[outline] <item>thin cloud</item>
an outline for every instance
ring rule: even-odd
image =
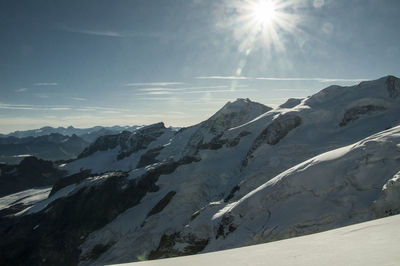
[[[183,88],[141,88],[137,90],[140,91],[149,92],[166,91],[181,91],[185,89]]]
[[[77,101],[87,101],[87,99],[78,97],[71,97],[70,99]]]
[[[123,85],[126,86],[130,87],[143,86],[159,86],[163,87],[177,85],[181,85],[185,83],[179,82],[150,82],[148,83],[128,83]]]
[[[256,80],[275,81],[315,81],[324,83],[339,82],[359,82],[364,81],[369,79],[352,79],[332,78],[318,78],[320,77],[314,78],[289,78],[271,77],[258,77],[260,78],[256,78]]]
[[[56,111],[62,111],[71,110],[71,108],[69,107],[53,107],[49,108],[49,110]]]
[[[212,93],[222,93],[226,92],[233,93],[231,92],[255,91],[253,90],[238,90],[238,88],[248,88],[248,86],[246,85],[241,85],[232,87],[230,86],[225,85],[221,85],[217,86],[205,86],[193,87],[171,88],[142,88],[137,90],[145,93],[140,93],[134,94],[138,96],[147,95],[159,95],[182,94],[191,94]]]
[[[15,89],[15,92],[21,93],[19,92],[24,92],[28,91],[28,88],[17,88],[19,89]]]
[[[58,86],[58,83],[52,82],[43,82],[39,83],[35,83],[34,86]]]
[[[172,32],[121,32],[109,30],[98,30],[78,28],[74,28],[66,26],[60,26],[56,29],[72,33],[82,34],[96,36],[100,36],[116,38],[124,38],[126,37],[141,38],[145,37],[150,38],[168,39],[173,38],[177,35],[176,34]]]
[[[106,110],[104,111],[100,111],[100,113],[107,114],[119,114],[122,112],[118,111],[110,110]]]
[[[79,29],[67,27],[63,27],[59,29],[69,32],[82,34],[99,36],[112,37],[122,37],[124,36],[120,33],[113,31],[102,31],[83,29]]]
[[[227,89],[223,90],[206,90],[190,91],[186,91],[182,93],[189,94],[206,93],[232,93],[243,92],[256,91],[254,90],[242,90],[230,89]]]
[[[76,106],[63,105],[57,106],[36,105],[22,104],[10,104],[0,103],[0,109],[15,110],[24,110],[45,111],[51,110],[54,111],[63,111],[67,110],[96,112],[101,111],[127,112],[132,110],[119,108],[114,108],[95,106],[79,107],[79,109],[76,108]]]
[[[244,80],[253,79],[249,77],[239,76],[199,76],[201,77],[196,77],[196,79],[203,79],[220,80]]]
[[[200,77],[196,77],[196,79],[200,79],[219,80],[253,80],[274,81],[315,81],[323,83],[342,82],[359,82],[364,81],[369,79],[358,79],[360,78],[355,79],[333,78],[323,78],[319,77],[311,78],[300,78],[302,77],[296,78],[274,77],[258,77],[256,78],[240,76],[202,76]]]
[[[146,93],[148,95],[168,95],[174,93],[170,91],[151,91]]]

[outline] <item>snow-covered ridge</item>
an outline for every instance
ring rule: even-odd
[[[354,144],[319,155],[284,172],[234,202],[214,205],[201,211],[194,219],[185,226],[180,237],[184,238],[189,235],[196,239],[210,239],[204,251],[211,251],[260,243],[312,233],[372,219],[400,212],[400,192],[398,184],[400,167],[400,125],[398,127],[379,133]]]

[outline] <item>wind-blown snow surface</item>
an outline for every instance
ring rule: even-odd
[[[155,266],[188,265],[194,266],[201,265],[215,266],[226,265],[234,266],[255,265],[263,265],[286,266],[290,265],[303,266],[319,266],[321,265],[340,266],[346,265],[351,266],[396,266],[400,261],[400,253],[398,249],[398,244],[400,241],[400,215],[390,217],[362,223],[320,233],[260,245],[198,255],[136,263],[120,264],[118,266]]]
[[[107,183],[114,193],[120,193],[113,198],[127,202],[118,212],[113,209],[107,212],[113,219],[100,227],[84,233],[79,244],[81,265],[101,264],[136,261],[143,258],[151,259],[207,252],[260,243],[327,230],[400,212],[400,129],[399,125],[400,101],[400,84],[396,78],[391,76],[349,87],[331,86],[309,98],[289,101],[274,110],[243,98],[228,104],[209,119],[199,124],[176,132],[165,128],[163,124],[157,124],[137,131],[103,138],[97,141],[77,160],[68,164],[63,168],[74,174],[85,168],[99,174],[108,171],[127,171],[126,177],[121,176],[102,183],[96,183],[89,178],[79,184],[69,184],[59,200],[53,200],[57,193],[48,198],[49,205],[36,215],[52,212],[52,204],[61,206],[76,194],[75,201],[107,196]],[[117,201],[108,206],[120,206]],[[42,210],[34,205],[31,210]]]

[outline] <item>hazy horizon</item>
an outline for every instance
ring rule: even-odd
[[[51,2],[43,0],[34,1],[23,0],[19,1],[1,1],[0,8],[2,41],[0,45],[1,62],[0,67],[0,132],[5,133],[48,126],[71,126],[85,128],[94,126],[139,125],[163,122],[168,126],[188,126],[203,121],[220,109],[227,102],[243,97],[273,107],[280,105],[290,98],[301,98],[309,96],[330,85],[354,85],[363,80],[377,79],[387,75],[400,76],[400,46],[400,37],[398,33],[400,2],[393,0],[302,0],[298,1],[266,0],[188,0],[80,1]]]

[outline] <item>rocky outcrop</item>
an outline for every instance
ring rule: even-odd
[[[289,99],[283,104],[278,107],[282,108],[292,108],[300,104],[302,100],[303,99],[291,98]]]
[[[374,113],[372,112],[384,111],[386,108],[382,106],[368,105],[364,105],[366,106],[359,106],[349,109],[345,112],[342,120],[338,126],[343,127],[352,122],[356,120],[361,116],[367,114]]]
[[[151,216],[152,215],[156,214],[162,211],[169,203],[176,194],[176,191],[170,191],[154,206],[148,214],[147,217]]]
[[[56,183],[65,173],[65,172],[58,170],[54,163],[33,157],[27,157],[21,161],[19,165],[12,165],[0,164],[0,197],[30,188],[37,187],[46,186],[50,186]]]
[[[222,218],[218,226],[217,232],[215,238],[217,239],[221,237],[225,239],[228,235],[235,231],[237,227],[238,226],[233,223],[234,221],[234,217],[228,213],[222,217]]]
[[[290,131],[301,125],[302,119],[298,115],[294,114],[284,114],[273,120],[273,121],[256,139],[253,146],[258,146],[262,143],[265,142],[271,145],[275,145],[281,141]]]
[[[156,158],[160,153],[163,148],[163,146],[148,150],[145,154],[142,155],[136,167],[136,168],[140,168],[159,162]]]
[[[262,131],[260,135],[256,138],[247,154],[246,159],[243,161],[242,166],[247,166],[248,160],[252,156],[253,152],[257,150],[260,146],[264,144],[275,145],[279,143],[285,136],[289,134],[289,132],[301,125],[302,121],[301,117],[293,113],[287,113],[280,116],[276,118]]]
[[[77,158],[84,158],[89,156],[96,152],[100,151],[104,151],[114,149],[120,147],[119,153],[117,159],[120,160],[131,155],[131,154],[143,149],[147,148],[148,145],[155,140],[164,133],[166,129],[163,123],[158,123],[140,129],[134,132],[125,131],[119,134],[113,135],[103,136],[99,138],[91,145],[82,152]]]
[[[208,245],[209,239],[199,239],[192,235],[186,235],[182,236],[179,232],[169,235],[165,234],[162,236],[158,246],[156,250],[151,251],[147,258],[151,260],[157,259],[174,257],[188,255],[196,254],[200,252]]]
[[[250,121],[260,115],[271,110],[272,108],[266,106],[249,100],[250,99],[238,99],[233,102],[229,102],[210,118],[199,125],[198,128],[189,139],[185,153],[186,154],[191,156],[196,154],[199,149],[209,149],[216,150],[222,148],[223,145],[227,144],[231,146],[237,145],[243,135],[232,141],[220,139],[224,132],[228,129],[242,125]]]
[[[400,94],[400,79],[393,76],[388,76],[386,80],[387,90],[391,98],[396,99]]]
[[[61,178],[56,181],[49,195],[50,196],[54,195],[55,193],[63,188],[73,184],[78,184],[82,181],[91,176],[91,171],[89,170],[85,170],[73,175]]]
[[[372,208],[375,212],[378,217],[382,217],[396,214],[400,214],[400,204],[399,206],[400,198],[400,172],[398,172],[393,178],[388,180],[385,184],[382,189],[382,196],[377,200],[373,203]]]

